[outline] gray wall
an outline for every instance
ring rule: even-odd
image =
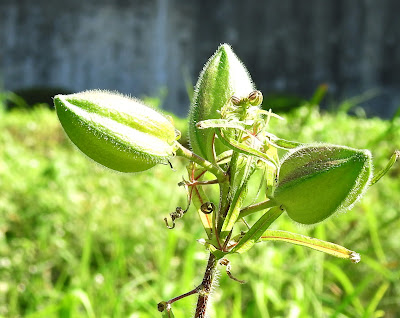
[[[138,96],[158,94],[160,87],[167,87],[168,94],[163,107],[185,115],[189,104],[183,77],[188,76],[193,83],[206,60],[221,42],[228,42],[247,66],[258,88],[265,93],[273,91],[287,91],[309,96],[319,83],[328,83],[333,97],[338,99],[358,95],[372,88],[379,89],[380,96],[364,104],[369,113],[390,116],[400,104],[400,0],[302,0],[235,1],[231,0],[150,0],[134,1],[74,0],[30,1],[0,0],[0,76],[5,88],[11,90],[35,86],[55,86],[77,91],[93,88],[113,89]]]

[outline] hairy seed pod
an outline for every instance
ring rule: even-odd
[[[263,100],[263,96],[261,92],[257,90],[255,90],[249,94],[248,99],[251,105],[253,106],[257,106],[261,105],[261,104]]]
[[[201,73],[195,88],[195,93],[191,104],[189,118],[189,137],[192,150],[197,154],[210,161],[213,161],[213,151],[212,144],[214,137],[214,132],[210,129],[200,129],[195,126],[200,121],[211,119],[219,119],[221,116],[219,112],[226,103],[231,102],[231,97],[234,95],[240,98],[247,96],[254,90],[254,86],[248,73],[245,67],[234,53],[229,45],[223,44],[217,50],[213,56],[208,60]],[[228,149],[217,139],[215,142],[215,151],[217,156]]]
[[[215,209],[215,205],[211,202],[207,202],[203,204],[202,203],[200,210],[201,208],[201,210],[204,214],[208,214],[212,213]]]
[[[368,187],[372,176],[372,159],[369,151],[354,149],[343,146],[324,144],[317,144],[296,148],[284,157],[280,168],[278,185],[273,195],[273,199],[285,208],[290,218],[297,222],[304,224],[314,224],[322,221],[337,212],[351,208],[362,196]]]
[[[168,163],[168,159],[174,154],[174,145],[176,138],[175,128],[171,122],[162,115],[139,101],[120,94],[104,91],[94,90],[68,95],[55,95],[54,102],[58,117],[66,133],[71,140],[82,152],[95,161],[111,169],[123,172],[137,172],[149,169],[158,163]]]

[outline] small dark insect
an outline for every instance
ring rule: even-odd
[[[215,209],[215,205],[211,202],[207,202],[203,204],[202,203],[201,210],[203,213],[208,214],[212,213]]]

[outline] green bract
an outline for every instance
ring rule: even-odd
[[[213,156],[212,141],[215,133],[211,130],[202,130],[196,127],[196,123],[209,119],[218,119],[222,117],[219,112],[223,106],[230,102],[230,98],[234,95],[240,98],[246,97],[254,90],[254,86],[248,73],[245,67],[234,53],[229,45],[223,44],[217,50],[212,57],[208,60],[201,73],[195,88],[195,92],[190,110],[189,121],[189,137],[191,146],[194,152],[212,162]],[[216,153],[217,155],[228,149],[217,140],[215,144]]]
[[[372,175],[372,161],[370,151],[354,149],[348,147],[325,144],[316,144],[297,148],[292,151],[284,158],[280,168],[278,185],[274,193],[274,200],[283,207],[294,221],[304,224],[315,224],[327,218],[336,212],[350,208],[364,193],[368,186]]]
[[[137,100],[115,93],[97,90],[68,95],[58,95],[54,97],[54,102],[60,122],[71,141],[86,155],[97,162],[111,169],[123,172],[136,172],[148,169],[159,163],[167,163],[169,157],[174,154],[175,130],[173,124],[164,116]]]

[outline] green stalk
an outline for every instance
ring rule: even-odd
[[[234,178],[230,177],[232,173],[237,173],[237,169],[238,161],[240,153],[235,150],[232,155],[227,174],[229,175],[229,187],[226,191],[226,197],[224,201],[221,201],[221,208],[218,214],[217,235],[220,235],[221,231],[226,220],[225,220],[230,209],[231,203],[235,196],[235,192],[239,190],[240,191],[244,191],[242,184],[238,189],[234,189],[233,184]],[[239,131],[237,138],[239,142],[242,137],[243,131]],[[244,120],[244,116],[239,120]],[[240,197],[240,192],[239,195]]]
[[[246,207],[240,210],[239,218],[242,218],[250,214],[263,210],[276,206],[277,206],[277,203],[275,201],[271,200],[266,200]]]
[[[204,168],[215,176],[219,182],[224,182],[227,178],[225,174],[221,168],[215,165],[194,153],[181,145],[180,143],[176,142],[175,145],[177,146],[176,155],[179,156],[183,157],[189,160],[194,162]]]
[[[264,214],[250,229],[240,240],[236,246],[232,249],[231,253],[243,253],[250,249],[260,238],[263,234],[268,228],[284,211],[279,207],[274,207]]]

